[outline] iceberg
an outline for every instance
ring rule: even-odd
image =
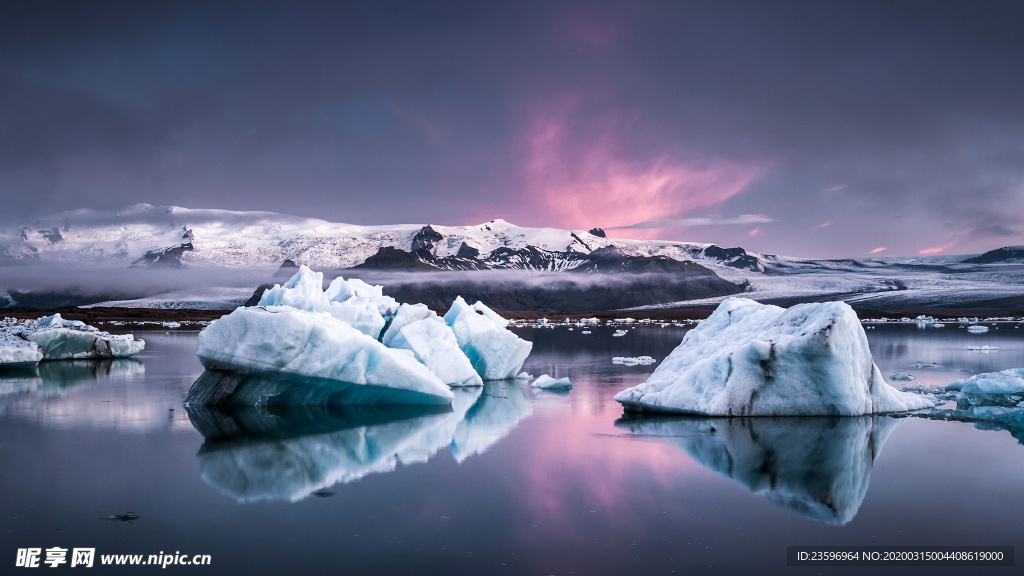
[[[383,288],[355,279],[337,278],[323,291],[323,275],[302,265],[287,283],[265,290],[257,306],[240,308],[210,324],[200,335],[199,358],[208,370],[233,371],[242,374],[279,374],[286,379],[199,378],[190,392],[189,401],[198,404],[224,404],[243,405],[348,403],[359,404],[451,403],[454,397],[449,387],[478,386],[486,379],[513,378],[533,346],[506,329],[509,322],[479,302],[469,307],[460,297],[444,319],[422,304],[401,304],[383,293]]]
[[[562,378],[556,379],[546,374],[537,377],[532,383],[530,387],[547,390],[569,390],[573,388],[569,378]]]
[[[618,393],[614,398],[628,410],[721,416],[849,416],[925,409],[936,405],[932,398],[896,390],[887,384],[872,358],[865,333],[854,311],[844,302],[802,304],[786,309],[741,298],[729,298],[722,302],[712,315],[687,333],[678,347],[663,361],[646,382]]]
[[[136,340],[133,335],[115,335],[100,330],[81,321],[65,320],[58,314],[33,320],[4,319],[0,325],[0,366],[11,367],[31,367],[44,360],[111,358],[125,358],[135,355],[144,349],[144,340]]]
[[[199,334],[199,359],[207,370],[227,370],[241,373],[278,374],[311,379],[289,393],[277,388],[262,391],[258,388],[220,387],[206,385],[202,378],[193,385],[186,402],[204,404],[342,403],[371,404],[450,404],[454,396],[449,388],[410,352],[388,348],[376,340],[325,312],[312,312],[285,306],[240,308],[212,323]]]
[[[989,329],[987,326],[977,325],[972,325],[967,328],[967,331],[971,333],[985,333],[989,331]]]
[[[507,329],[508,322],[479,301],[471,306],[458,296],[443,319],[452,330],[460,348],[467,357],[478,374],[485,380],[496,380],[514,378],[521,368],[532,349],[532,343],[521,339]]]
[[[777,505],[806,518],[833,525],[845,525],[854,518],[866,494],[871,471],[885,441],[899,423],[894,417],[868,416],[848,418],[719,418],[630,416],[617,421],[616,426],[633,434],[658,438],[683,450],[697,463],[739,484],[755,494],[767,498]]]

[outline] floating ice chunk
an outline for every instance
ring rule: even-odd
[[[619,364],[628,366],[641,365],[649,365],[655,363],[656,361],[653,357],[647,356],[641,356],[637,357],[613,357],[612,360],[613,364]]]
[[[556,379],[546,374],[539,376],[532,382],[531,387],[536,388],[550,390],[569,390],[573,387],[568,377]]]
[[[937,328],[941,328],[945,327],[945,323],[935,322],[933,324],[932,322],[932,327]]]
[[[911,381],[916,380],[916,377],[910,374],[894,373],[890,375],[889,379],[893,381]]]
[[[525,372],[521,372],[514,378],[517,380],[528,380],[533,378],[533,376],[524,371]]]
[[[391,349],[325,312],[311,312],[286,306],[271,306],[238,309],[209,325],[199,336],[200,344],[197,354],[205,368],[260,373],[277,373],[375,388],[364,395],[353,389],[346,389],[344,396],[349,403],[397,404],[449,404],[454,396],[449,388],[410,352]],[[194,385],[188,401],[200,404],[267,404],[285,401],[271,396],[264,398],[232,398],[232,391],[199,389]],[[334,402],[328,397],[324,402]]]
[[[946,390],[959,391],[965,394],[1015,394],[1024,392],[1024,368],[1014,368],[1002,371],[978,374],[969,378],[953,382],[946,386]]]
[[[935,406],[933,399],[896,390],[887,384],[872,359],[864,331],[852,308],[843,302],[796,305],[789,310],[740,298],[729,298],[721,303],[712,315],[686,334],[681,344],[659,366],[646,382],[618,393],[614,398],[629,410],[730,416],[807,415],[857,415],[914,410]]]
[[[23,320],[5,319],[0,326],[0,364],[8,366],[30,366],[42,360],[105,358],[120,358],[132,356],[145,348],[144,340],[137,340],[131,335],[115,335],[101,331],[80,321],[64,320],[58,313],[35,320]]]
[[[479,375],[485,380],[512,378],[517,374],[532,349],[532,343],[521,339],[504,327],[509,323],[479,302],[470,307],[461,297],[457,297],[444,318],[445,322],[453,331],[459,345]]]
[[[620,337],[624,336],[629,332],[626,330],[618,329],[611,335],[614,337]]]
[[[984,345],[982,346],[967,346],[965,349],[969,351],[979,351],[986,352],[997,351],[1000,349],[995,346]]]
[[[592,332],[588,330],[583,330],[582,329],[581,334],[588,335],[586,334],[591,334]]]
[[[967,332],[974,333],[984,333],[989,331],[989,328],[987,326],[977,325],[972,325],[967,328]]]

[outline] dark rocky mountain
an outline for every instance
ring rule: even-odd
[[[963,260],[963,263],[970,264],[1014,263],[1024,263],[1024,246],[1013,246],[1009,247],[1004,247],[989,251],[975,257]]]

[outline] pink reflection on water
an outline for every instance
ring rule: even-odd
[[[527,503],[534,521],[543,524],[547,530],[571,530],[575,524],[591,522],[607,522],[613,517],[616,523],[629,524],[642,521],[634,517],[636,502],[648,493],[663,493],[681,480],[704,470],[676,447],[656,439],[638,439],[613,426],[617,414],[583,408],[574,402],[573,408],[545,421],[541,426],[526,426],[525,434],[535,436],[524,442],[534,448],[522,471],[526,484],[516,488],[522,491],[517,500]],[[584,510],[588,517],[580,517],[579,510]]]

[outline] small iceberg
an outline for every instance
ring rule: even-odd
[[[973,376],[969,378],[955,381],[944,387],[948,391],[956,391],[965,394],[1017,394],[1024,393],[1024,368],[1014,368],[998,372],[984,373]]]
[[[984,345],[982,346],[966,346],[966,350],[971,351],[975,351],[988,352],[997,351],[1000,349],[995,346]]]
[[[912,381],[916,380],[916,376],[910,374],[894,373],[888,378],[892,381],[904,381],[902,382]]]
[[[629,332],[626,330],[618,329],[611,335],[614,337],[620,337],[624,336]]]
[[[141,352],[145,346],[145,341],[135,339],[133,335],[116,335],[100,330],[81,321],[65,320],[58,314],[33,320],[20,320],[5,318],[0,324],[0,367],[9,368],[33,367],[43,360],[126,358]]]
[[[967,331],[971,333],[985,333],[989,331],[989,329],[987,326],[977,325],[972,325],[967,328]]]
[[[997,372],[979,374],[966,379],[955,381],[945,386],[946,393],[939,397],[945,400],[954,400],[956,404],[955,409],[937,408],[913,415],[931,419],[958,421],[974,423],[976,428],[984,430],[1008,430],[1020,443],[1024,444],[1024,368],[1014,368]]]
[[[687,333],[680,344],[658,367],[646,382],[618,393],[614,398],[630,411],[694,414],[717,416],[849,416],[925,409],[936,405],[930,397],[898,391],[886,383],[871,356],[866,335],[853,309],[844,302],[802,304],[786,309],[741,298],[729,298],[722,302],[712,315]]]
[[[572,385],[569,378],[562,378],[556,379],[546,374],[537,377],[531,384],[531,387],[546,390],[572,390]]]
[[[653,357],[649,356],[629,357],[617,357],[612,357],[612,363],[628,366],[643,365],[649,365],[655,363],[656,361]]]

